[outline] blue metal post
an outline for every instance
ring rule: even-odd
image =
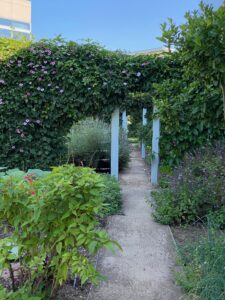
[[[142,123],[144,127],[147,123],[147,119],[146,117],[147,109],[145,108],[143,108],[142,117]],[[142,159],[145,159],[146,157],[146,151],[144,142],[142,140],[141,149],[141,155]]]
[[[112,114],[111,123],[111,176],[115,176],[118,180],[119,172],[119,110],[117,107]]]
[[[122,116],[122,127],[127,133],[127,116],[126,111],[123,111]]]
[[[158,183],[158,178],[159,160],[159,148],[160,130],[160,121],[158,117],[153,119],[153,127],[152,146],[152,153],[151,172],[151,182],[153,185],[157,185]],[[153,113],[155,113],[157,112],[157,108],[155,107],[154,106]]]

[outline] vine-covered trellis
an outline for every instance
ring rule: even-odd
[[[63,139],[73,122],[87,116],[95,115],[107,117],[117,108],[130,108],[147,106],[151,105],[151,97],[145,97],[141,104],[139,97],[136,101],[128,94],[133,91],[150,91],[153,82],[157,82],[170,72],[166,59],[149,57],[132,57],[119,53],[114,53],[92,44],[79,45],[72,42],[63,42],[58,40],[27,44],[23,47],[22,42],[1,41],[5,47],[6,58],[0,61],[0,93],[1,103],[0,107],[1,115],[0,128],[1,132],[0,141],[0,159],[1,165],[26,169],[30,167],[47,168],[58,163],[64,152],[64,146]],[[9,55],[9,44],[13,50]]]
[[[153,111],[153,105],[157,104],[158,109],[154,116],[159,116],[162,122],[162,133],[160,141],[161,156],[167,164],[172,164],[182,157],[186,151],[203,144],[209,140],[220,139],[224,134],[224,124],[222,120],[222,102],[212,73],[211,79],[205,84],[188,68],[186,52],[172,53],[163,56],[150,56],[146,55],[134,56],[126,55],[120,52],[110,52],[94,44],[79,44],[72,42],[65,42],[59,39],[36,42],[0,39],[0,166],[17,167],[24,169],[31,167],[47,169],[51,166],[64,162],[65,147],[64,138],[73,122],[88,116],[99,116],[109,120],[113,111],[116,118],[114,124],[118,124],[118,110],[141,114],[143,108]],[[147,144],[150,140],[152,122],[149,122],[147,134],[143,138]]]

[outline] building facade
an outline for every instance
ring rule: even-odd
[[[0,0],[0,37],[6,37],[16,39],[18,39],[24,36],[28,38],[31,38],[31,0]]]

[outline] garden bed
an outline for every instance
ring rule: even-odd
[[[68,278],[68,279],[62,286],[58,291],[56,300],[72,300],[78,299],[82,300],[84,299],[88,299],[91,290],[93,285],[89,282],[88,282],[83,285],[82,286],[79,277],[75,280],[77,281],[73,280],[76,278]],[[12,283],[10,277],[9,270],[4,270],[0,277],[0,284],[5,287],[8,291],[12,290]],[[16,263],[12,263],[12,266],[16,280],[16,286],[20,285],[19,281],[20,265],[19,263],[15,262]],[[98,254],[92,257],[89,255],[87,251],[84,254],[92,263],[95,267],[97,266],[98,258]],[[99,224],[98,229],[102,229],[106,228],[107,222],[107,218],[105,217],[100,219],[99,220]],[[0,227],[0,239],[10,235],[11,231],[6,235]],[[75,287],[74,285],[75,282]]]
[[[207,229],[200,224],[196,224],[198,225],[178,226],[172,226],[170,227],[175,241],[178,247],[179,246],[183,246],[187,244],[187,243],[191,243],[195,242],[199,240],[199,238],[206,236],[207,232]]]

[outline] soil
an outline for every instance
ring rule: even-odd
[[[87,299],[92,286],[90,283],[84,285],[83,287],[79,286],[75,288],[73,286],[73,281],[65,283],[59,291],[58,293],[57,300],[76,300],[80,299],[81,300],[85,300]]]
[[[203,225],[199,224],[195,225],[183,226],[171,226],[171,230],[174,238],[178,246],[183,246],[186,244],[195,242],[201,238],[202,237],[207,235],[207,230]]]

